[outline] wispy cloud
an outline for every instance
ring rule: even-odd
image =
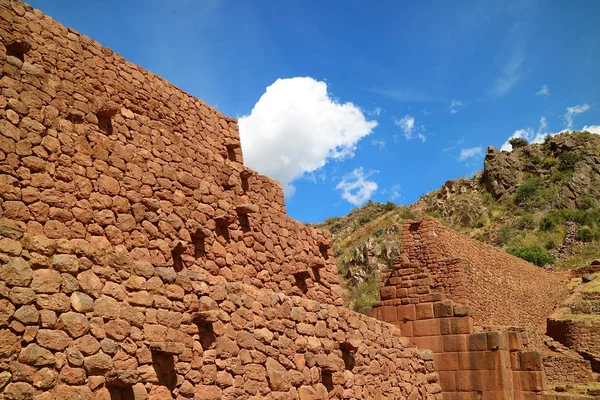
[[[584,105],[579,105],[571,107],[567,107],[567,111],[564,117],[566,121],[567,125],[567,129],[572,129],[573,125],[573,118],[574,116],[585,112],[589,110],[590,106],[587,104],[582,104]]]
[[[368,200],[376,191],[378,187],[376,182],[367,179],[378,171],[371,171],[365,174],[363,167],[360,167],[355,169],[349,174],[343,177],[341,181],[337,184],[336,189],[342,191],[342,198],[354,205],[359,206]]]
[[[490,92],[491,95],[495,97],[499,97],[505,94],[515,86],[523,76],[521,69],[521,67],[525,59],[522,49],[520,47],[516,47],[513,51],[510,57],[504,66],[500,75],[496,80]]]
[[[454,114],[458,113],[458,108],[464,106],[464,105],[461,101],[457,100],[452,100],[449,108],[449,112],[450,114]]]
[[[471,148],[467,148],[461,149],[460,153],[459,158],[460,161],[464,161],[471,158],[474,158],[483,156],[483,148],[481,147],[475,147]]]
[[[379,150],[384,150],[386,145],[386,142],[382,140],[373,140],[372,139],[371,144],[379,148]]]
[[[401,102],[439,102],[444,101],[444,99],[412,88],[398,89],[390,89],[370,88],[369,91],[389,98]]]
[[[535,94],[537,96],[542,96],[547,97],[551,94],[549,89],[547,85],[543,84],[541,87]]]
[[[418,127],[416,124],[416,119],[412,116],[407,114],[403,118],[399,119],[394,119],[394,123],[401,128],[406,139],[409,140],[416,138],[420,139],[421,141],[425,141],[426,137],[423,132],[425,131],[423,126]]]

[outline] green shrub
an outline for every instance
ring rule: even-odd
[[[566,172],[573,171],[576,163],[580,160],[580,155],[576,154],[572,152],[563,153],[558,157],[559,159],[558,169],[562,172]]]
[[[499,246],[503,246],[508,244],[513,237],[515,236],[515,232],[512,226],[506,226],[502,227],[499,231],[498,235],[495,240],[495,244]]]
[[[380,228],[375,231],[374,231],[372,235],[375,237],[379,237],[383,235],[385,233],[385,229],[384,228]]]
[[[360,308],[372,306],[374,302],[378,301],[379,299],[378,281],[376,279],[372,279],[361,284],[352,290],[351,298],[352,302],[352,307],[355,311],[360,309]]]
[[[488,204],[492,203],[494,199],[492,194],[488,192],[485,192],[483,196],[483,203],[487,205]]]
[[[586,192],[578,202],[577,206],[579,206],[577,208],[581,210],[586,210],[596,208],[598,205],[598,201],[595,196],[592,195]]]
[[[556,257],[540,246],[532,246],[528,247],[516,247],[508,248],[507,252],[515,256],[525,260],[534,264],[538,266],[542,267],[546,265],[554,263],[556,261]]]
[[[388,201],[383,207],[384,211],[388,212],[394,210],[396,208],[396,204],[390,201]]]
[[[587,242],[592,242],[597,236],[597,232],[594,232],[590,227],[586,226],[580,226],[577,232],[576,238],[578,241]]]
[[[534,177],[528,179],[524,181],[518,186],[515,198],[516,205],[527,207],[535,207],[540,206],[543,202],[543,194],[542,181],[539,177]]]
[[[516,229],[523,230],[531,230],[535,228],[535,222],[532,214],[527,214],[517,219],[514,224],[513,224]]]
[[[364,225],[368,223],[372,220],[372,217],[368,215],[361,215],[357,220],[358,225],[360,226]]]
[[[554,166],[555,166],[557,161],[556,160],[554,157],[550,156],[543,159],[542,164],[544,168],[549,170],[550,169]]]
[[[528,141],[522,138],[513,138],[508,141],[511,145],[513,149],[526,146],[529,144]]]
[[[544,247],[548,250],[555,249],[557,248],[557,244],[556,244],[555,240],[551,239],[549,239],[546,243]]]
[[[547,214],[540,220],[539,225],[539,229],[545,231],[552,231],[558,224],[558,219],[556,214],[552,212],[551,212]]]

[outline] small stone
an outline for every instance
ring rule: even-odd
[[[25,325],[37,324],[39,320],[39,313],[34,305],[25,305],[16,310],[13,316],[14,318]]]
[[[102,318],[112,319],[116,318],[119,314],[119,305],[117,301],[111,297],[102,295],[94,303],[93,310],[95,316],[104,317]]]
[[[8,263],[0,268],[0,281],[4,281],[7,285],[18,286],[28,287],[33,278],[33,272],[28,263],[22,258],[15,257],[10,259]]]
[[[93,310],[94,300],[88,295],[82,292],[73,292],[70,298],[72,308],[77,311],[83,313],[90,312]]]
[[[36,372],[33,379],[33,385],[37,388],[43,390],[47,390],[55,386],[57,382],[57,378],[58,376],[57,372],[53,369],[47,368],[43,368]]]
[[[185,346],[183,343],[171,342],[150,342],[146,344],[152,352],[158,352],[168,354],[177,355],[181,354],[185,350]]]
[[[40,329],[37,335],[37,343],[41,346],[51,350],[57,351],[61,351],[67,348],[71,342],[71,340],[67,334],[63,331],[59,330]]]
[[[97,354],[89,357],[84,358],[84,368],[88,375],[102,375],[111,370],[113,366],[113,362],[110,356],[109,356],[101,352]]]
[[[0,327],[4,327],[8,326],[8,324],[15,311],[15,308],[8,300],[0,299]]]
[[[40,366],[53,365],[55,362],[55,358],[53,354],[48,350],[41,347],[36,344],[30,344],[23,349],[22,349],[17,359],[22,363],[35,366]]]
[[[4,391],[4,400],[33,400],[35,396],[35,391],[33,387],[29,383],[23,382],[15,382],[7,385]]]
[[[88,320],[84,315],[73,312],[68,312],[60,315],[57,322],[56,327],[67,332],[72,338],[77,338],[87,333],[90,329],[90,324]]]
[[[49,269],[41,269],[39,270],[35,270],[33,274],[33,279],[31,283],[31,289],[38,293],[59,293],[62,281],[60,273],[57,271]]]
[[[57,271],[69,273],[74,273],[78,272],[79,268],[79,263],[77,257],[73,255],[62,254],[58,254],[53,256],[52,264],[53,268],[57,270]]]
[[[109,371],[105,376],[106,387],[131,387],[138,383],[140,375],[138,371],[118,371]]]
[[[590,282],[596,278],[596,276],[588,273],[589,274],[585,274],[582,276],[582,280],[585,284],[586,283]]]
[[[60,381],[66,384],[71,385],[81,385],[85,384],[86,378],[86,374],[84,369],[80,368],[75,368],[66,366],[61,369],[59,376]]]

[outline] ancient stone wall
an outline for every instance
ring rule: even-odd
[[[130,253],[133,259],[150,261],[155,267],[175,265],[176,269],[199,267],[226,278],[292,295],[296,294],[322,302],[342,305],[337,274],[328,235],[305,226],[286,216],[282,190],[279,184],[244,167],[236,122],[149,72],[124,60],[121,56],[17,1],[2,0],[0,4],[0,60],[2,65],[0,108],[0,217],[14,221],[28,234],[55,238],[97,240],[104,238],[112,245]]]
[[[0,1],[0,400],[56,400],[273,399],[440,399],[440,390],[431,352],[413,349],[395,326],[343,309],[329,235],[303,225],[286,216],[281,186],[243,166],[236,122],[87,38],[16,0]]]
[[[475,326],[515,326],[545,332],[545,319],[568,294],[566,282],[570,277],[568,273],[557,273],[546,271],[499,249],[469,238],[444,226],[431,217],[427,217],[419,221],[412,221],[403,225],[402,256],[409,262],[414,262],[422,265],[435,291],[445,294],[454,301],[471,305]]]
[[[534,398],[545,389],[545,381],[541,353],[523,351],[517,332],[474,332],[470,306],[457,304],[438,291],[434,284],[435,280],[429,273],[429,269],[417,262],[404,262],[400,260],[394,264],[392,271],[383,277],[380,288],[380,301],[373,306],[372,315],[381,320],[397,325],[415,347],[433,350],[435,367],[440,377],[440,384],[445,399],[470,398],[509,399],[529,396]]]
[[[440,391],[430,354],[408,347],[408,339],[400,337],[396,327],[341,308],[298,297],[289,297],[238,283],[227,283],[226,279],[201,270],[176,272],[172,268],[156,267],[147,262],[111,264],[110,258],[120,257],[109,244],[104,248],[77,240],[57,240],[25,235],[19,239],[17,231],[12,231],[13,238],[2,238],[0,285],[0,397],[11,399],[55,399],[147,399],[191,398],[200,399],[242,399],[247,398],[308,399],[419,398],[431,396]]]
[[[579,320],[575,319],[570,319],[557,315],[556,318],[548,317],[547,326],[547,335],[553,338],[568,347],[580,353],[586,353],[595,358],[600,364],[600,319],[584,318]]]

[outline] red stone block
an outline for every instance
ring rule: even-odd
[[[464,353],[448,352],[438,354],[434,354],[434,362],[437,370],[442,371],[455,371],[461,369],[467,369],[465,368],[459,367],[459,355]]]
[[[540,353],[536,352],[520,352],[520,371],[540,371],[542,368],[542,358]]]
[[[545,374],[541,371],[530,371],[532,372],[528,372],[529,376],[529,379],[530,389],[535,392],[539,392],[544,390],[545,384]]]
[[[488,350],[509,350],[509,345],[508,336],[507,332],[488,332],[487,334]]]
[[[444,351],[455,352],[460,352],[467,351],[467,347],[466,340],[467,335],[444,335],[443,338],[443,345]]]
[[[474,333],[467,336],[468,349],[472,351],[483,351],[487,350],[487,333]]]
[[[395,324],[401,329],[401,335],[407,337],[412,337],[414,336],[413,329],[413,322],[411,321],[399,321]]]
[[[419,303],[421,304],[416,304],[416,318],[420,320],[423,319],[427,319],[434,318],[433,305],[433,303]]]
[[[385,306],[381,308],[381,310],[380,319],[386,322],[396,322],[397,320],[397,308],[393,306]]]
[[[451,317],[449,318],[441,318],[439,319],[440,323],[440,332],[443,336],[444,335],[452,334],[452,322],[453,318]]]
[[[521,348],[521,346],[519,334],[516,332],[508,332],[509,346],[510,351],[522,349]]]
[[[382,300],[385,300],[392,299],[396,298],[396,287],[394,286],[388,286],[384,287],[380,287],[380,296]]]
[[[469,334],[473,332],[473,321],[472,317],[459,317],[461,318],[454,317],[452,320],[452,334]]]
[[[487,371],[482,371],[473,370],[469,371],[457,371],[455,376],[456,386],[457,391],[483,391],[487,390],[487,381],[488,375]]]
[[[516,351],[512,351],[514,352],[510,352],[510,360],[511,370],[515,371],[519,371],[520,369],[520,352]]]
[[[427,349],[432,350],[435,354],[443,352],[443,347],[442,336],[428,336],[424,337],[413,337],[411,340],[417,348]]]
[[[398,320],[403,321],[401,320],[408,321],[412,321],[416,319],[416,315],[415,306],[414,304],[409,304],[405,305],[402,305],[398,307]]]
[[[455,372],[453,371],[440,371],[438,372],[439,376],[439,383],[441,387],[444,392],[452,392],[456,390],[455,377]],[[437,361],[436,363],[436,368],[437,366]]]
[[[462,352],[458,353],[459,368],[462,370],[482,370],[489,369],[489,359],[486,352],[480,351],[474,352]]]
[[[408,289],[404,288],[401,288],[397,287],[396,290],[396,297],[399,298],[404,298],[408,297]]]
[[[430,294],[425,294],[420,296],[419,301],[423,303],[426,302],[432,302],[439,301],[443,299],[443,295],[439,293],[432,293]]]
[[[418,320],[413,322],[413,334],[416,336],[440,336],[440,323],[439,319],[426,319],[424,320]]]
[[[453,307],[454,303],[450,300],[446,300],[442,301],[433,303],[434,315],[434,316],[438,318],[443,317],[449,317],[453,316]]]
[[[529,372],[525,371],[523,371],[518,373],[519,375],[519,385],[522,391],[531,391],[530,381],[530,377]]]

